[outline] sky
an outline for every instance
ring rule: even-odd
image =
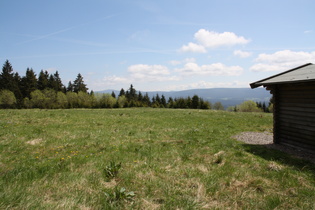
[[[172,0],[53,0],[0,0],[0,62],[2,66],[8,59],[15,71],[24,76],[27,68],[32,68],[38,76],[40,70],[46,70],[50,73],[58,72],[65,86],[70,81],[74,81],[80,72],[89,90],[97,91],[111,89],[117,90],[130,88],[131,83],[136,90],[145,91],[169,91],[225,87],[230,88],[248,87],[250,83],[307,63],[315,63],[315,0]]]

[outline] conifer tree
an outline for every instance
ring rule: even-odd
[[[131,83],[129,90],[129,100],[135,100],[137,97],[136,90],[134,89],[132,84]]]
[[[185,101],[186,101],[186,107],[184,108],[192,108],[192,100],[190,96],[189,95]]]
[[[119,97],[121,96],[125,96],[125,92],[123,88],[120,90]]]
[[[0,90],[5,90],[3,89],[9,90],[13,92],[16,88],[16,82],[15,84],[13,69],[9,61],[7,60],[6,60],[3,66],[2,71],[0,75]]]
[[[115,95],[114,91],[112,91],[111,96],[114,98],[116,98],[116,93]]]
[[[43,90],[47,88],[48,88],[49,79],[49,75],[47,71],[45,71],[41,70],[38,77],[38,81],[37,86],[39,90]]]
[[[48,80],[48,88],[49,88],[54,90],[56,87],[56,82],[54,77],[51,73]]]
[[[23,98],[27,97],[30,98],[30,93],[36,90],[37,90],[37,80],[35,72],[34,73],[33,69],[27,68],[26,73],[26,74],[23,78],[22,76],[21,86],[22,90]]]
[[[138,95],[137,100],[142,103],[143,101],[143,96],[141,92],[139,91]]]
[[[17,104],[21,105],[22,104],[23,96],[21,90],[21,78],[17,72],[14,74],[14,78],[15,84],[13,92],[17,100]]]
[[[196,109],[199,107],[199,99],[198,95],[195,95],[192,97],[191,108]]]
[[[144,106],[150,106],[151,104],[150,98],[149,97],[147,92],[144,96],[142,102],[143,100]]]
[[[170,108],[174,108],[174,101],[172,97],[169,97],[168,102],[168,107]]]
[[[156,94],[156,95],[155,99],[156,103],[161,104],[161,99],[159,95],[160,94]]]
[[[154,95],[151,100],[152,100],[152,104],[155,104],[156,103],[156,99]]]
[[[66,89],[66,92],[73,92],[74,90],[73,84],[71,82],[70,80]]]
[[[162,95],[161,98],[161,104],[165,109],[167,106],[166,100],[164,95]]]
[[[87,89],[86,84],[84,84],[83,78],[81,74],[79,73],[77,76],[77,77],[73,83],[73,87],[74,91],[75,92],[77,93],[81,91],[82,92],[87,93],[88,87]]]
[[[58,72],[57,70],[53,76],[54,82],[53,89],[58,92],[58,91],[62,91],[63,89],[63,85],[60,77]]]

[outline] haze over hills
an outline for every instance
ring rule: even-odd
[[[171,96],[173,99],[181,97],[185,97],[197,95],[205,100],[212,102],[210,103],[221,102],[225,108],[230,106],[234,106],[240,104],[244,101],[248,100],[252,100],[258,102],[264,102],[268,105],[271,96],[270,92],[263,88],[258,88],[254,89],[248,88],[212,88],[208,89],[194,89],[178,91],[153,91],[149,92],[141,91],[142,94],[148,93],[150,98],[159,94],[159,96],[164,95],[167,100]],[[96,91],[96,93],[110,93],[114,92],[118,97],[120,90],[104,90],[102,91]]]

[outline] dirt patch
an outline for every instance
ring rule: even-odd
[[[305,150],[284,145],[276,144],[273,143],[273,134],[268,132],[243,132],[239,134],[232,137],[233,138],[239,141],[241,141],[248,144],[260,145],[264,145],[268,148],[276,149],[289,154],[295,157],[309,160],[310,161],[315,164],[315,152],[307,151]]]

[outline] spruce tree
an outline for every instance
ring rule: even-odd
[[[174,101],[172,97],[169,97],[168,102],[168,107],[170,108],[174,108]]]
[[[199,107],[199,99],[198,95],[195,95],[192,97],[191,108],[196,109]]]
[[[139,91],[137,98],[138,104],[140,106],[144,106],[145,104],[143,102],[143,96],[141,92]]]
[[[17,72],[14,74],[14,78],[15,84],[14,89],[13,91],[17,100],[17,102],[20,106],[22,104],[23,96],[21,90],[21,78]]]
[[[164,95],[162,95],[161,98],[161,104],[165,109],[167,106],[166,100]]]
[[[53,76],[54,77],[55,85],[54,89],[57,91],[62,91],[63,89],[64,88],[60,77],[58,72],[57,70]]]
[[[143,98],[143,100],[142,100],[145,106],[150,106],[151,105],[150,96],[149,98],[148,93],[146,93]]]
[[[15,82],[14,77],[13,69],[9,61],[7,60],[6,60],[3,66],[2,71],[0,75],[0,90],[5,90],[3,89],[9,90],[13,92],[15,88],[14,86],[16,86]]]
[[[161,99],[159,95],[160,94],[156,94],[156,99],[155,97],[156,104],[157,102],[160,106],[161,102]]]
[[[184,108],[192,108],[192,100],[190,96],[188,96],[186,100],[185,98],[186,103],[186,107]]]
[[[123,88],[120,90],[119,97],[121,96],[125,96],[125,92]]]
[[[49,75],[47,71],[43,72],[45,71],[41,70],[38,77],[38,81],[37,86],[39,90],[43,90],[47,88],[48,88],[49,79]]]
[[[27,68],[26,73],[26,74],[23,78],[22,76],[21,86],[22,90],[23,98],[28,97],[29,99],[31,95],[30,93],[36,90],[37,90],[37,80],[35,72],[34,73],[33,69]]]
[[[48,80],[48,88],[55,90],[56,86],[56,82],[54,77],[51,73]]]
[[[112,91],[111,96],[114,98],[116,98],[116,95],[114,91]]]
[[[77,76],[77,77],[73,83],[74,91],[75,92],[77,93],[81,91],[82,92],[87,93],[88,87],[87,89],[86,84],[84,84],[83,78],[81,74],[79,73]]]
[[[129,100],[135,100],[137,97],[136,90],[134,89],[132,84],[131,83],[129,90]]]
[[[74,91],[74,87],[72,83],[71,82],[70,80],[66,89],[66,92],[73,92]]]

